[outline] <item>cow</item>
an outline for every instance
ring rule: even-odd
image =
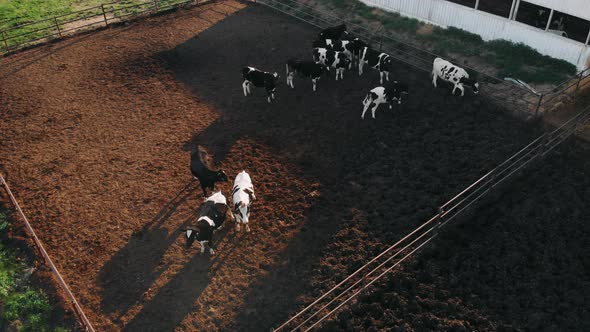
[[[397,81],[392,82],[392,83],[385,86],[380,86],[373,89],[368,93],[363,102],[364,108],[361,117],[363,119],[366,112],[373,105],[372,112],[372,117],[374,120],[376,110],[380,104],[384,103],[388,103],[390,110],[394,101],[397,101],[398,105],[402,103],[402,96],[409,94],[408,85]]]
[[[313,54],[314,62],[327,66],[328,68],[331,67],[336,69],[336,80],[338,80],[339,75],[342,80],[343,78],[343,73],[345,69],[349,66],[351,60],[342,52],[338,52],[326,49],[327,48],[314,48]]]
[[[455,85],[451,93],[454,94],[455,90],[458,89],[461,91],[461,96],[464,96],[464,86],[466,85],[472,88],[473,92],[478,95],[479,89],[479,85],[476,81],[469,78],[469,75],[464,69],[454,65],[451,63],[441,58],[436,58],[433,63],[433,69],[432,71],[433,81],[432,81],[435,88],[437,87],[437,80],[439,77],[446,81],[450,82]]]
[[[250,232],[249,222],[250,208],[252,203],[256,198],[251,178],[249,174],[245,171],[242,171],[236,176],[232,193],[233,205],[233,212],[236,222],[237,231],[240,231],[240,223],[245,225],[246,232]]]
[[[337,40],[329,39],[317,40],[313,42],[312,46],[315,48],[324,48],[335,51],[342,52],[347,55],[347,56],[351,61],[349,65],[349,69],[350,69],[355,58],[358,58],[360,53],[361,49],[369,45],[358,38],[355,38],[350,40]]]
[[[380,84],[383,84],[383,77],[385,76],[387,81],[389,81],[389,74],[392,70],[393,64],[393,60],[390,55],[376,51],[367,46],[361,50],[359,62],[359,76],[363,75],[363,68],[366,62],[371,67],[378,70],[380,73]]]
[[[212,166],[212,158],[205,149],[205,148],[199,145],[198,147],[191,152],[191,157],[190,166],[191,172],[194,178],[199,180],[203,192],[203,196],[207,197],[207,187],[214,191],[214,184],[217,182],[227,182],[227,176],[223,170],[214,170]]]
[[[546,9],[539,9],[535,14],[535,25],[537,28],[546,29],[547,27],[547,21],[550,15],[550,10]],[[566,17],[562,14],[553,14],[552,21],[549,28],[555,28],[552,30],[563,31],[566,26],[564,21]]]
[[[186,234],[186,249],[190,248],[193,242],[196,240],[201,244],[201,252],[203,254],[208,247],[210,255],[216,254],[212,246],[212,240],[214,232],[222,226],[225,220],[229,210],[227,205],[227,201],[224,195],[220,191],[213,194],[204,201],[199,208],[196,227],[189,227],[180,230]]]
[[[344,35],[344,37],[348,35],[347,29],[345,24],[343,24],[336,26],[327,28],[321,31],[318,35],[318,39],[322,40],[323,39],[335,39],[333,40],[341,39]]]
[[[311,78],[313,85],[313,91],[316,91],[316,85],[321,76],[325,73],[327,69],[325,65],[313,62],[314,61],[300,61],[293,59],[289,59],[286,65],[286,69],[287,85],[294,89],[293,79],[296,72],[301,76]]]
[[[274,93],[276,88],[276,83],[279,77],[277,72],[272,73],[261,71],[253,67],[244,67],[242,70],[243,78],[244,80],[242,86],[244,95],[247,96],[252,93],[251,92],[250,86],[253,85],[256,87],[264,87],[266,90],[268,95],[267,99],[269,104],[271,102],[271,98],[275,99]]]

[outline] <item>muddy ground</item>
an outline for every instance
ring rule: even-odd
[[[2,164],[18,199],[97,330],[112,331],[262,331],[279,324],[294,311],[435,213],[436,207],[529,142],[544,129],[538,124],[522,123],[484,99],[468,94],[463,98],[450,95],[451,86],[432,87],[428,74],[398,65],[391,77],[408,82],[411,94],[404,105],[378,109],[376,120],[360,118],[363,97],[378,83],[378,73],[369,70],[361,77],[347,70],[344,81],[335,81],[331,74],[320,81],[317,94],[311,91],[311,82],[297,79],[295,91],[285,87],[284,63],[290,57],[308,58],[316,29],[257,5],[228,1],[185,10],[70,39],[0,59],[1,144]],[[583,330],[588,327],[587,247],[588,235],[588,147],[571,141],[570,146],[535,168],[535,176],[521,179],[472,217],[448,228],[448,233],[376,291],[331,323],[335,329],[400,328],[407,330],[495,330],[501,327],[536,330],[534,323],[551,330]],[[186,251],[179,229],[193,221],[202,196],[189,171],[189,151],[196,144],[205,145],[232,179],[243,168],[251,173],[257,194],[250,235],[228,227],[217,234],[217,256],[199,255],[198,246]],[[282,75],[275,102],[269,105],[261,88],[246,98],[241,91],[241,67],[247,64]],[[232,183],[217,186],[228,194]]]

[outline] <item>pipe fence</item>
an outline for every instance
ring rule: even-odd
[[[0,173],[0,185],[3,185],[10,199],[24,222],[26,230],[30,233],[37,248],[56,278],[60,286],[64,291],[69,300],[73,303],[74,308],[80,322],[86,331],[93,332],[95,331],[83,310],[55,265],[37,235],[20,206],[3,176]]]
[[[553,131],[542,135],[480,178],[447,202],[439,206],[435,215],[323,294],[310,304],[297,312],[273,331],[309,331],[318,327],[326,320],[361,293],[433,240],[444,226],[478,202],[488,193],[514,175],[522,171],[534,161],[539,160],[582,127],[590,122],[590,105]],[[346,23],[348,30],[381,51],[386,52],[399,61],[422,71],[431,72],[432,62],[437,55],[391,37],[382,30],[376,31],[345,20],[330,13],[326,13],[295,0],[256,0],[255,2],[271,8],[320,28]],[[536,115],[551,110],[557,102],[575,100],[579,93],[590,85],[590,69],[584,71],[548,92],[538,94],[524,88],[467,67],[466,69],[477,74],[478,81],[485,83],[485,88],[480,89],[485,96],[510,109]]]
[[[125,22],[141,16],[153,14],[170,10],[189,5],[199,5],[211,2],[211,0],[146,0],[145,2],[126,4],[115,2],[108,3],[33,22],[23,23],[0,31],[0,51],[7,53],[31,46],[73,35],[82,32],[107,27],[112,24]]]
[[[462,213],[482,199],[490,191],[517,173],[523,171],[525,167],[535,161],[539,160],[582,127],[590,122],[590,106],[553,131],[542,135],[476,181],[447,202],[438,207],[436,214],[404,237],[330,289],[310,304],[299,311],[273,331],[309,331],[320,326],[327,319],[365,290],[428,244],[437,236],[442,228]]]
[[[433,60],[437,57],[446,58],[458,63],[460,62],[450,57],[443,57],[412,44],[400,40],[384,29],[375,30],[370,27],[361,25],[334,14],[320,10],[299,0],[254,0],[258,3],[320,28],[324,28],[345,23],[348,31],[367,42],[374,48],[387,53],[398,61],[417,69],[428,73],[432,71]],[[549,91],[542,93],[536,93],[524,87],[490,75],[467,66],[460,65],[482,84],[480,88],[480,93],[494,102],[511,110],[528,116],[532,115],[538,116],[552,109],[552,105],[559,101],[574,99],[583,88],[590,84],[590,79],[586,79],[590,73],[590,69],[583,71]]]
[[[198,5],[210,2],[212,0],[146,0],[140,3],[128,4],[113,2],[33,22],[17,25],[0,31],[0,50],[5,53],[15,51],[22,48],[55,40],[81,32],[106,27],[112,24],[128,21],[140,16],[153,14],[193,4]],[[389,54],[398,61],[430,74],[433,60],[439,55],[398,39],[383,28],[378,30],[352,22],[334,14],[320,10],[299,0],[254,0],[254,1],[320,28],[346,23],[349,31],[361,37],[373,47]],[[528,116],[532,114],[537,116],[554,109],[554,105],[574,99],[578,96],[579,92],[590,85],[590,68],[581,72],[549,91],[541,93],[535,93],[523,87],[484,73],[470,67],[461,65],[467,70],[482,84],[481,94],[498,104],[511,110]],[[457,63],[452,57],[445,57]]]

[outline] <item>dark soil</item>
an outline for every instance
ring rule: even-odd
[[[291,57],[309,58],[316,29],[260,6],[228,1],[178,12],[23,52],[0,61],[1,134],[8,138],[0,147],[9,180],[33,223],[97,330],[158,331],[264,331],[275,325],[432,215],[439,205],[537,136],[543,128],[517,121],[484,99],[468,94],[463,98],[450,95],[451,86],[433,88],[428,74],[398,65],[391,78],[408,82],[411,94],[404,105],[378,109],[376,120],[360,120],[364,95],[378,83],[378,73],[370,70],[362,76],[347,70],[344,81],[334,81],[333,72],[319,82],[317,94],[311,91],[311,82],[299,78],[293,91],[284,84],[285,61]],[[588,237],[587,191],[558,191],[546,197],[533,191],[569,185],[561,179],[575,179],[576,186],[588,187],[588,151],[573,145],[570,152],[552,156],[549,164],[537,166],[534,178],[525,177],[473,217],[450,227],[444,237],[356,306],[346,310],[334,327],[355,330],[403,326],[417,330],[441,329],[492,330],[501,326],[529,329],[531,318],[548,328],[582,330],[588,325],[586,301],[569,300],[570,292],[587,299],[586,244]],[[194,143],[206,146],[231,178],[244,168],[252,175],[257,196],[249,235],[229,227],[217,235],[217,255],[211,257],[185,248],[179,229],[193,219],[201,198],[198,183],[190,181],[189,152]],[[246,98],[241,90],[241,66],[250,65],[282,75],[274,103],[267,104],[263,88]],[[577,210],[577,217],[558,221],[568,227],[558,227],[551,212]],[[529,316],[558,308],[554,315]],[[562,253],[570,258],[562,263],[553,260]],[[228,194],[232,183],[217,186]]]

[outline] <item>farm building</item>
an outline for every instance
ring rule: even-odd
[[[411,0],[362,0],[365,4],[391,11],[398,12],[402,15],[414,18],[444,27],[456,27],[480,35],[484,40],[503,39],[525,44],[545,55],[564,60],[576,65],[581,70],[590,67],[590,3],[585,0],[430,0],[415,1]]]

